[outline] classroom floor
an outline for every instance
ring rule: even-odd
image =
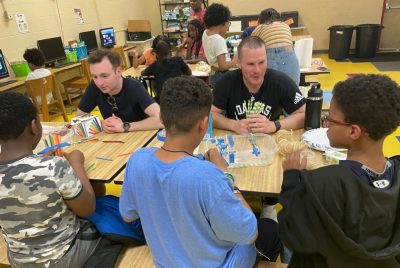
[[[311,76],[309,77],[315,77],[320,82],[322,90],[332,90],[335,84],[340,81],[347,79],[349,74],[366,73],[386,74],[399,84],[400,84],[400,71],[390,71],[380,72],[373,64],[369,62],[355,63],[350,61],[346,62],[339,62],[329,59],[327,54],[314,54],[313,57],[318,58],[322,58],[326,65],[331,70],[330,74]],[[400,154],[400,127],[394,133],[386,138],[384,146],[384,154],[388,157]],[[116,185],[112,182],[107,185],[107,194],[120,195],[121,186]],[[75,115],[76,107],[66,107],[69,120]],[[52,120],[54,121],[62,122],[63,118],[61,116]],[[99,110],[95,110],[94,113],[100,116]],[[77,105],[79,100],[76,100],[73,105]]]

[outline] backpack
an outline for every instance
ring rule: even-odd
[[[125,222],[122,218],[119,211],[119,198],[111,195],[96,197],[96,207],[95,212],[90,215],[87,219],[94,224],[99,232],[105,237],[109,240],[118,243],[126,245],[132,245],[137,246],[145,244],[145,239],[142,228],[141,224],[140,219],[129,223]]]

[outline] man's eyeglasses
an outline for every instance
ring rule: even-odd
[[[120,113],[118,108],[116,104],[116,100],[114,96],[110,96],[108,97],[107,98],[107,102],[112,108],[112,114],[114,114],[116,116],[120,117]]]
[[[321,123],[322,127],[326,128],[330,125],[328,124],[331,123],[344,126],[349,126],[353,124],[339,121],[333,119],[328,115],[326,114],[321,117]]]

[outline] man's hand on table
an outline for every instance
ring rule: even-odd
[[[102,121],[102,126],[105,132],[108,133],[119,133],[124,132],[122,119],[114,115],[112,115],[112,116]]]
[[[254,114],[252,115],[251,115],[247,118],[249,126],[250,131],[254,133],[273,133],[276,131],[276,127],[273,121],[269,121],[264,115],[260,114]]]
[[[234,122],[233,129],[232,129],[235,133],[240,134],[247,134],[249,131],[249,123],[248,119],[242,119],[240,120],[235,120]]]

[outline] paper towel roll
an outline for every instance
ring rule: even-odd
[[[295,46],[294,44],[295,52],[295,53],[298,59],[300,68],[310,68],[311,66],[312,57],[313,45],[313,38],[303,38],[305,39],[300,39],[295,41]]]

